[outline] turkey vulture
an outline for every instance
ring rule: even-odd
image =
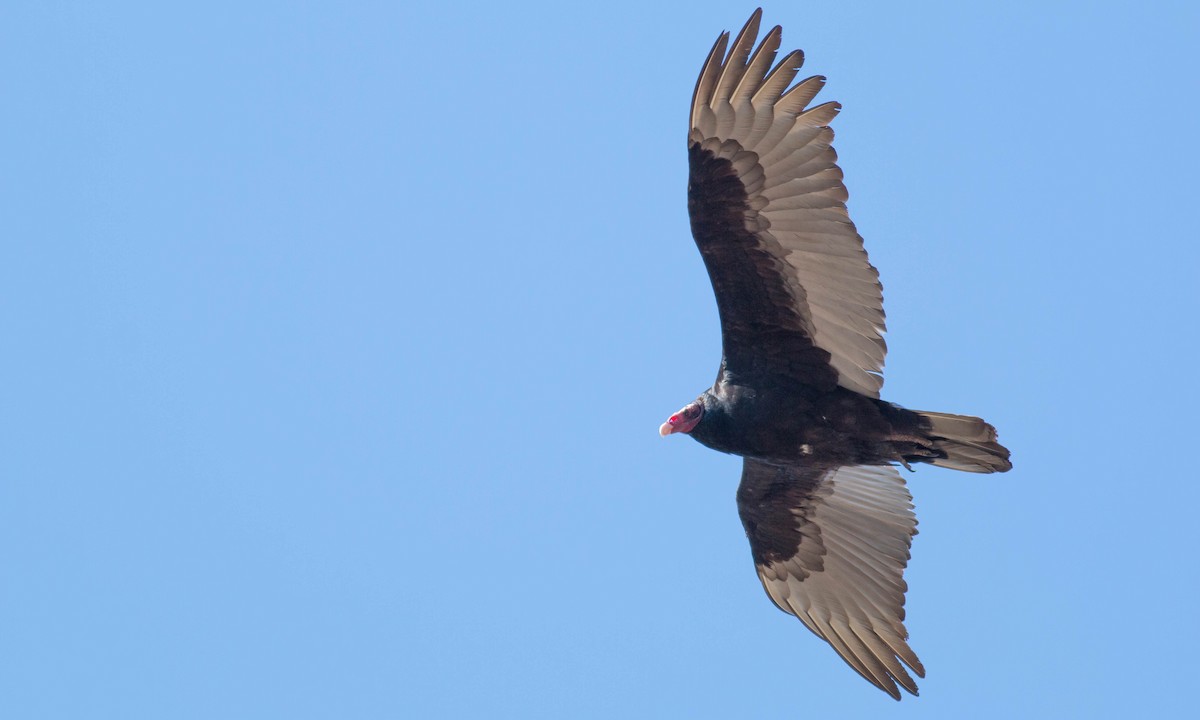
[[[720,315],[723,355],[715,384],[661,425],[660,434],[685,433],[711,448],[744,458],[737,503],[759,578],[770,599],[824,640],[858,673],[898,701],[901,687],[915,695],[918,688],[904,665],[921,678],[925,669],[906,641],[903,577],[916,524],[909,493],[895,465],[922,463],[976,473],[1005,472],[1012,464],[993,427],[977,417],[909,410],[879,398],[885,350],[881,284],[845,207],[847,197],[828,126],[841,107],[834,102],[807,107],[826,80],[815,76],[793,84],[804,54],[794,50],[775,65],[782,29],[774,26],[755,49],[762,9],[755,11],[727,52],[729,33],[722,33],[710,52],[695,87],[690,116],[688,201],[692,232],[711,279]]]

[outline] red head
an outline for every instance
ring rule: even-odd
[[[660,426],[660,435],[664,437],[673,433],[690,433],[701,420],[704,413],[704,405],[698,400],[681,409]]]

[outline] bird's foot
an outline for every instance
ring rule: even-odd
[[[899,463],[909,470],[913,470],[909,462],[927,462],[942,455],[935,447],[932,440],[921,436],[905,434],[896,434],[889,438],[892,449]]]
[[[933,450],[933,441],[928,438],[915,435],[898,434],[890,436],[889,441],[896,443],[910,443],[924,449],[929,450]]]

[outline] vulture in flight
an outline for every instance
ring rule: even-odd
[[[901,689],[918,694],[911,673],[923,678],[924,668],[908,643],[904,620],[905,569],[916,524],[910,495],[896,466],[923,463],[974,473],[1005,472],[1012,464],[993,427],[977,417],[909,410],[879,398],[885,350],[881,284],[846,209],[847,194],[831,143],[838,103],[809,104],[826,81],[818,76],[793,83],[804,56],[797,49],[776,63],[782,28],[774,26],[756,47],[762,10],[756,10],[730,47],[728,33],[721,34],[706,59],[695,88],[690,114],[688,203],[692,232],[716,293],[724,352],[715,384],[661,425],[660,434],[685,433],[710,448],[743,457],[743,471],[736,499],[759,578],[770,599],[826,642],[861,676],[898,700]]]

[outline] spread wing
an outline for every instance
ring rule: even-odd
[[[693,234],[712,280],[721,318],[725,367],[729,372],[764,372],[780,378],[802,378],[808,384],[829,387],[837,385],[878,398],[885,353],[881,284],[845,207],[847,197],[828,125],[841,107],[832,102],[805,109],[824,83],[824,78],[812,77],[791,85],[804,58],[800,51],[791,52],[772,68],[782,33],[776,25],[752,53],[762,10],[754,13],[727,53],[728,33],[722,34],[709,54],[695,88],[689,131],[689,209]]]
[[[916,525],[909,492],[893,466],[856,466],[837,468],[769,464],[746,458],[737,497],[739,512],[748,536],[758,575],[768,595],[780,609],[799,618],[811,631],[828,642],[855,671],[896,699],[900,699],[897,683],[915,696],[918,688],[900,661],[924,678],[924,668],[907,643],[903,604],[907,586],[903,578]]]

